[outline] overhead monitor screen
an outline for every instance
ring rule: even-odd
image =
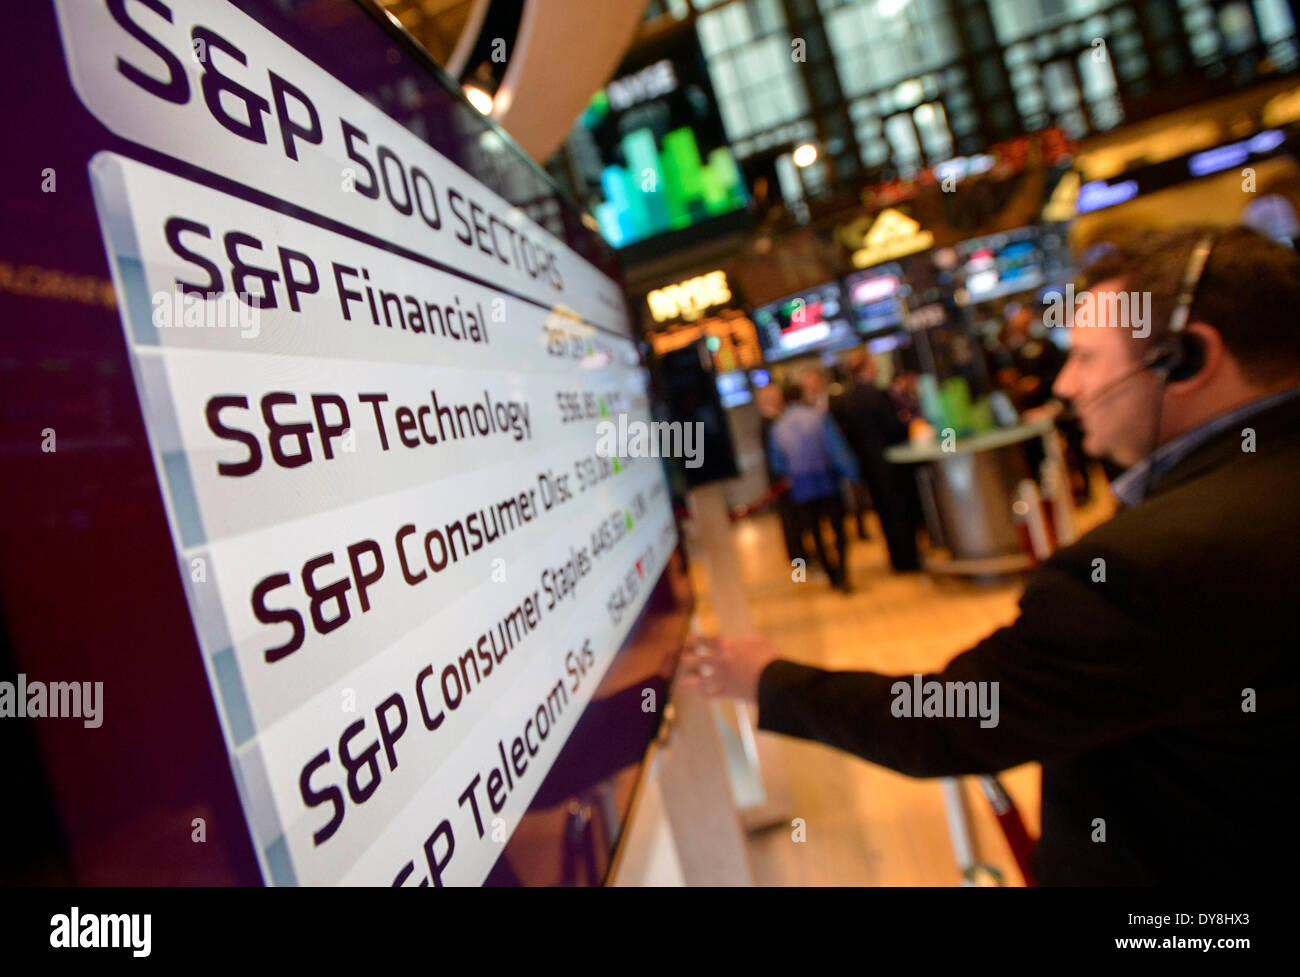
[[[1035,228],[1023,228],[1013,231],[1000,233],[963,242],[957,246],[966,289],[972,302],[990,300],[1037,288],[1045,282],[1045,256]]]
[[[593,211],[608,242],[621,249],[745,210],[749,200],[745,182],[727,141],[694,26],[684,24],[639,47],[618,69],[608,84],[594,95],[570,137],[575,161],[597,202]],[[651,253],[642,248],[630,255]],[[656,246],[662,252],[663,239]]]
[[[603,428],[647,422],[651,396],[611,252],[502,132],[483,119],[379,6],[347,0],[34,0],[9,12],[8,30],[23,46],[4,60],[6,131],[24,134],[3,156],[4,237],[0,242],[0,306],[5,324],[3,447],[7,459],[0,547],[4,679],[28,693],[42,683],[80,682],[80,716],[28,710],[33,793],[49,803],[42,840],[64,881],[408,885],[601,882],[609,869],[685,628],[689,599],[662,460],[619,455]]]
[[[902,314],[900,305],[909,290],[902,265],[895,261],[848,275],[844,281],[857,331],[865,337],[898,328],[902,325]]]
[[[845,348],[859,342],[838,282],[830,282],[754,309],[753,319],[765,360],[772,362],[808,353]]]
[[[728,372],[717,374],[716,383],[722,406],[728,408],[737,407],[752,402],[753,398],[752,393],[749,387],[746,373],[742,369]]]

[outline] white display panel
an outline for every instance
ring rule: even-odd
[[[630,334],[619,285],[458,167],[238,10],[218,0],[188,2],[174,24],[133,3],[134,33],[99,6],[56,0],[70,73],[81,101],[113,132],[230,181],[198,181],[110,151],[95,155],[89,169],[142,410],[196,631],[264,878],[272,883],[477,884],[484,881],[623,640],[678,541],[659,460],[599,458],[596,428],[602,418],[648,419],[647,381]],[[264,144],[221,126],[202,95],[205,72],[218,66],[251,92],[275,78],[291,80],[299,127],[317,118],[320,142],[298,139],[291,159],[268,107]],[[439,226],[341,186],[362,145],[339,134],[364,130],[367,149],[388,148],[411,187],[415,167],[429,180],[425,204],[446,217]],[[190,98],[177,104],[153,96],[118,69],[124,59],[160,78],[180,64]],[[195,24],[239,50],[190,59],[188,42]],[[259,296],[261,305],[216,324],[221,303],[237,290]],[[174,65],[139,38],[140,31],[172,52]]]

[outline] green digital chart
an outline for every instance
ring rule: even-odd
[[[616,248],[669,231],[677,230],[745,206],[746,198],[742,177],[729,148],[723,147],[709,151],[707,161],[701,158],[694,131],[687,126],[667,132],[660,147],[650,129],[638,129],[626,134],[620,143],[626,165],[607,165],[600,174],[604,201],[595,208],[602,233]]]

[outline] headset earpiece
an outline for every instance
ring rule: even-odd
[[[1199,373],[1204,364],[1204,347],[1202,339],[1194,334],[1184,333],[1180,338],[1177,344],[1178,349],[1177,362],[1170,365],[1167,376],[1169,380],[1175,382],[1189,379]]]
[[[1176,368],[1181,358],[1176,341],[1169,339],[1163,339],[1156,343],[1144,358],[1144,367],[1153,371],[1162,372],[1167,376],[1172,370]]]
[[[1210,233],[1203,236],[1193,248],[1184,271],[1174,309],[1170,316],[1166,338],[1158,343],[1146,360],[1147,367],[1161,371],[1167,381],[1178,382],[1194,377],[1203,368],[1205,349],[1201,338],[1185,331],[1197,291],[1218,235]]]
[[[1160,341],[1147,357],[1147,367],[1162,372],[1168,382],[1178,382],[1189,379],[1199,373],[1204,363],[1204,348],[1202,340],[1197,335],[1184,333]]]

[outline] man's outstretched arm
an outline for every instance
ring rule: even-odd
[[[942,776],[995,771],[1033,760],[1042,761],[1095,749],[1161,726],[1208,693],[1202,675],[1180,658],[1177,644],[1109,597],[1111,593],[1064,567],[1048,565],[1035,575],[1022,599],[1020,618],[953,659],[943,671],[920,676],[922,713],[918,718],[912,677],[865,672],[831,672],[783,660],[749,661],[749,676],[739,680],[736,695],[751,681],[761,728],[821,742],[913,776]],[[925,716],[925,695],[929,681],[940,683],[944,716]],[[965,717],[947,714],[956,701],[963,702]]]

